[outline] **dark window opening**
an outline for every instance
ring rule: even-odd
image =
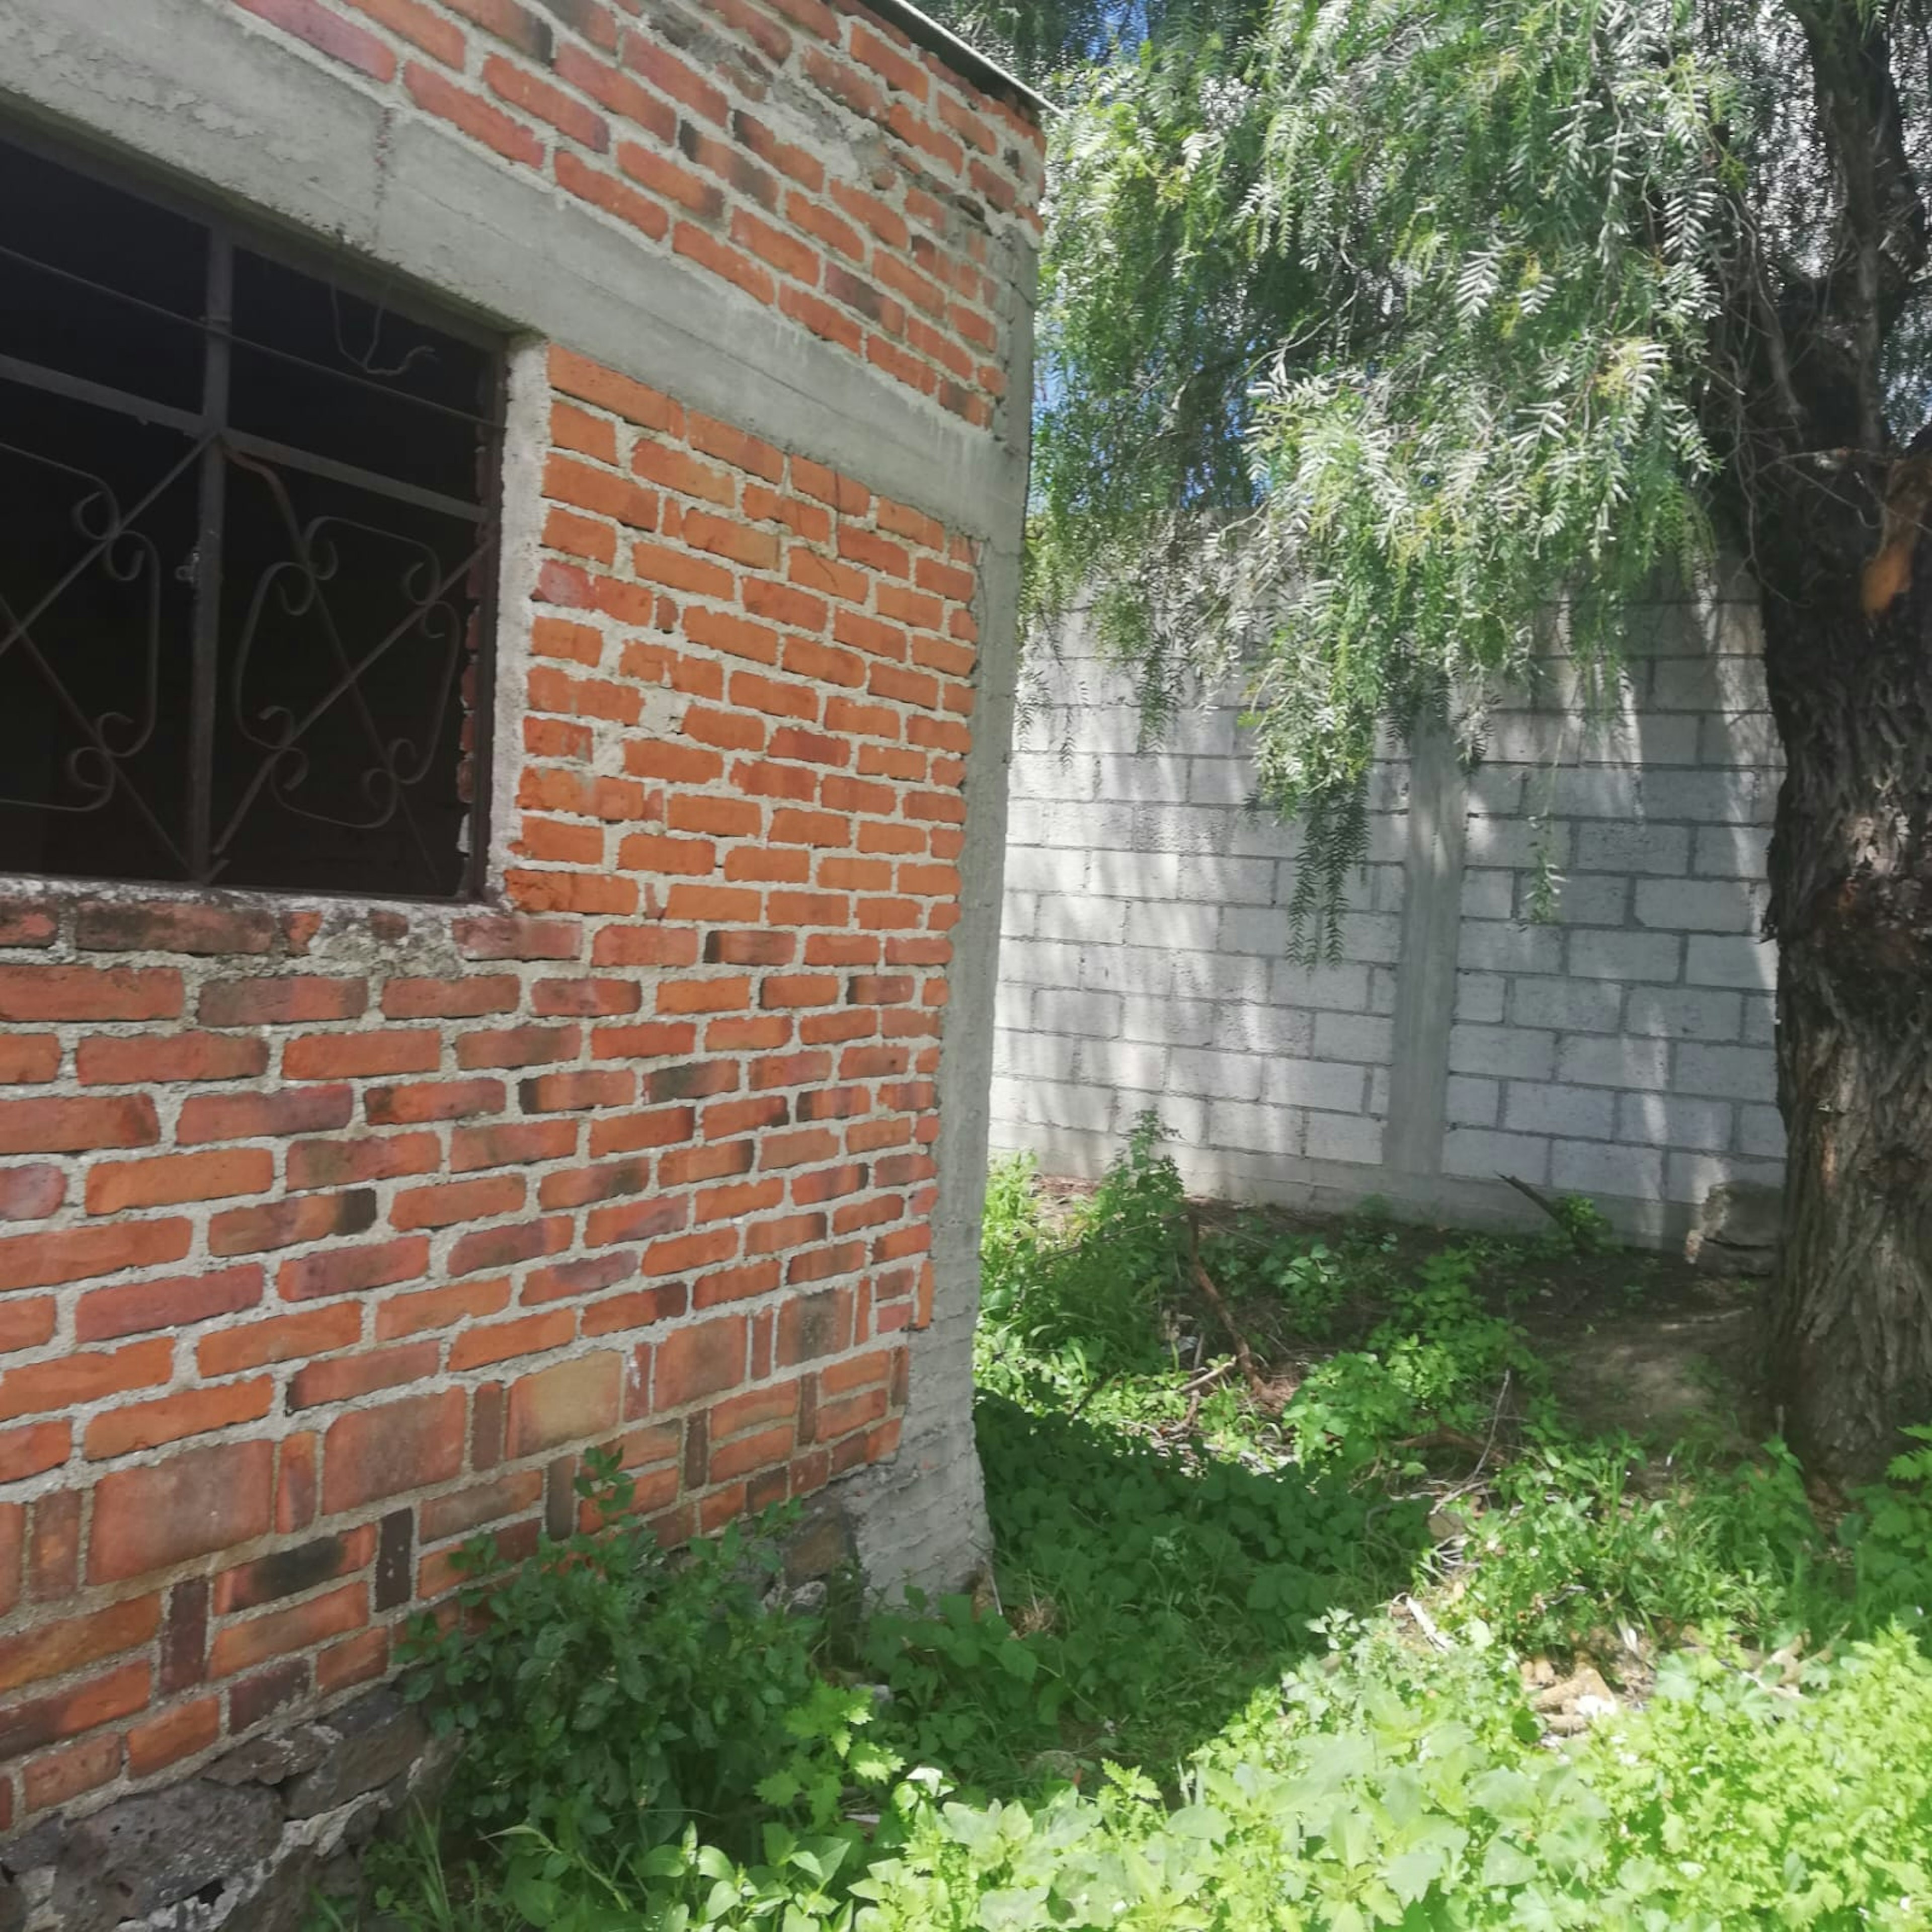
[[[0,872],[398,896],[458,897],[478,885],[486,730],[502,368],[500,348],[458,322],[292,265],[214,215],[190,212],[0,139]]]

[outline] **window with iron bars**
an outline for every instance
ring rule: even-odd
[[[457,318],[242,230],[220,214],[133,184],[14,130],[0,130],[0,872],[382,896],[458,898],[477,890],[485,840],[489,676],[502,375],[501,344]]]

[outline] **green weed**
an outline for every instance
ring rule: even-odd
[[[1202,1238],[1201,1260],[1240,1315],[1292,1339],[1300,1378],[1285,1406],[1254,1396],[1196,1296],[1187,1204],[1150,1116],[1091,1197],[1051,1213],[1024,1162],[994,1174],[986,1218],[978,1437],[1000,1560],[996,1588],[870,1607],[838,1592],[826,1626],[763,1607],[776,1557],[756,1532],[665,1556],[632,1521],[622,1472],[594,1458],[581,1488],[604,1530],[551,1544],[507,1574],[481,1541],[457,1620],[418,1628],[410,1688],[467,1746],[442,1820],[372,1853],[368,1910],[400,1932],[1034,1932],[1102,1926],[1132,1932],[1494,1932],[1588,1926],[1616,1932],[1922,1928],[1932,1919],[1932,1665],[1913,1640],[1932,1604],[1932,1428],[1828,1538],[1780,1444],[1744,1460],[1572,1437],[1521,1328],[1492,1304],[1526,1262],[1603,1250],[1609,1234],[1580,1208],[1536,1244],[1458,1240],[1406,1267],[1388,1228],[1360,1220],[1321,1238],[1240,1215]],[[1657,1660],[1651,1700],[1557,1741],[1523,1691],[1519,1660],[1540,1652],[1629,1654]],[[1341,1332],[1360,1342],[1310,1363],[1306,1351]],[[339,1904],[322,1923],[347,1932],[358,1913]]]

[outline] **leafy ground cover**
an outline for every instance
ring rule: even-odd
[[[442,1816],[373,1856],[369,1896],[322,1912],[420,1932],[770,1927],[775,1932],[1030,1932],[1033,1928],[1430,1929],[1598,1925],[1621,1932],[1932,1926],[1932,1430],[1876,1490],[1820,1498],[1717,1368],[1701,1414],[1660,1440],[1602,1430],[1600,1385],[1580,1421],[1569,1369],[1538,1336],[1631,1323],[1682,1291],[1652,1258],[1620,1254],[1586,1208],[1562,1203],[1540,1240],[1422,1238],[1366,1216],[1320,1228],[1190,1205],[1150,1119],[1090,1196],[1055,1202],[1018,1163],[994,1174],[986,1219],[979,1426],[1000,1561],[971,1596],[868,1605],[850,1580],[803,1605],[776,1585],[778,1520],[683,1553],[659,1552],[629,1520],[622,1472],[593,1462],[583,1485],[609,1527],[544,1548],[505,1580],[487,1543],[476,1547],[469,1617],[419,1631],[411,1690],[467,1744]]]

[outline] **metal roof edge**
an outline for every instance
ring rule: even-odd
[[[1029,107],[1042,117],[1052,110],[1053,104],[1034,88],[907,0],[864,0],[864,4],[881,16],[901,28],[916,44],[926,48],[988,94]]]

